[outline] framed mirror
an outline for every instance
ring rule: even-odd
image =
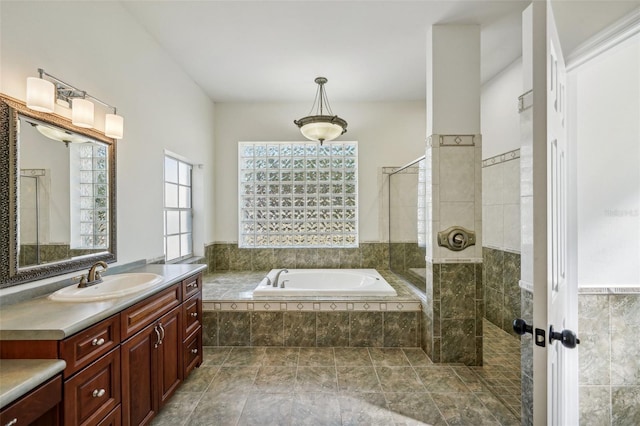
[[[0,193],[0,288],[84,269],[99,261],[116,262],[116,146],[114,141],[95,130],[76,127],[66,118],[57,115],[29,110],[23,102],[0,94],[0,184],[4,189]]]

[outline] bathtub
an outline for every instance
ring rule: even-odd
[[[272,269],[253,291],[253,296],[397,296],[396,290],[374,269],[289,269],[289,273],[281,272],[279,279],[279,284],[284,281],[285,288],[274,287],[268,283],[273,282],[279,269]]]

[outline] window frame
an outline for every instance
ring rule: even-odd
[[[194,256],[193,232],[193,171],[194,165],[176,155],[169,153],[164,153],[163,158],[163,250],[166,263],[177,263]],[[168,251],[169,237],[175,237],[177,235],[179,239],[179,246],[180,256],[174,258],[168,259]],[[178,191],[177,195],[178,206],[167,206],[167,184],[176,185]],[[178,232],[168,233],[168,212],[178,212]],[[177,182],[167,180],[167,160],[169,159],[176,162],[176,171],[178,175]],[[180,207],[180,188],[187,188],[188,192],[188,207]],[[180,173],[179,169],[181,164],[188,167],[188,183],[186,184],[180,181]],[[190,235],[187,253],[183,252],[183,242],[182,237],[186,235]],[[186,230],[183,229],[182,213],[187,213],[186,226]]]

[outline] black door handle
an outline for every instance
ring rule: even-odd
[[[550,326],[549,335],[549,343],[551,344],[555,340],[559,340],[562,344],[564,346],[571,349],[576,347],[576,345],[580,343],[580,341],[572,330],[566,329],[559,332],[554,331],[553,326]]]
[[[527,333],[533,334],[533,326],[529,324],[527,324],[525,320],[518,318],[513,321],[513,329],[515,333],[519,335],[523,335]]]

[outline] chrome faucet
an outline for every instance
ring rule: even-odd
[[[288,269],[282,269],[277,272],[273,281],[273,287],[278,287],[278,283],[280,275],[284,272],[284,273],[288,273],[289,272]],[[281,287],[284,287],[282,284]]]
[[[99,261],[91,266],[85,279],[83,275],[78,286],[78,287],[82,288],[91,286],[103,282],[101,275],[100,277],[100,272],[104,272],[108,269],[108,265],[103,261]],[[102,267],[102,271],[98,271],[97,269],[98,265]]]

